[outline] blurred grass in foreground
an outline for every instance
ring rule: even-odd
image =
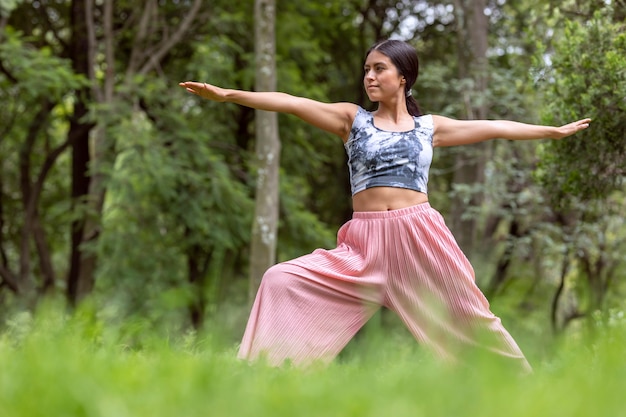
[[[622,322],[598,333],[592,341],[569,341],[558,346],[552,359],[534,365],[535,374],[525,377],[515,377],[488,361],[478,359],[474,369],[444,367],[416,349],[414,343],[399,344],[394,338],[374,337],[364,351],[354,350],[328,366],[305,369],[275,368],[244,363],[235,359],[236,349],[209,335],[201,337],[192,334],[172,340],[145,334],[133,346],[127,345],[128,328],[139,324],[127,323],[118,327],[107,325],[87,314],[66,315],[48,311],[32,321],[29,316],[16,316],[0,337],[0,417],[103,416],[119,417],[134,416],[226,416],[231,417],[290,416],[412,416],[525,416],[626,416],[626,359],[624,352],[626,333]]]

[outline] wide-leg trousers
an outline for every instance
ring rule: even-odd
[[[392,211],[357,212],[338,232],[336,249],[317,249],[313,253],[272,266],[264,275],[249,318],[238,355],[241,359],[254,360],[262,357],[271,364],[279,365],[287,360],[296,365],[332,360],[376,311],[383,306],[397,313],[417,341],[444,359],[455,362],[466,349],[484,351],[499,358],[509,359],[524,371],[531,369],[517,344],[490,309],[489,303],[475,283],[473,268],[459,247],[439,212],[426,203]]]

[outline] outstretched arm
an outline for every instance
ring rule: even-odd
[[[591,121],[588,117],[559,127],[536,125],[504,120],[456,120],[441,116],[433,116],[435,132],[433,142],[434,146],[454,146],[475,143],[492,139],[527,140],[548,138],[559,139],[572,135],[588,127]]]
[[[357,108],[356,104],[346,103],[324,103],[309,99],[278,92],[254,92],[221,88],[207,83],[191,82],[183,82],[178,84],[189,92],[205,99],[220,102],[229,102],[261,110],[292,114],[317,127],[341,137],[345,141],[348,137]]]

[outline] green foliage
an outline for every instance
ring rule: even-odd
[[[623,23],[612,23],[609,17],[599,10],[589,22],[584,23],[575,21],[567,22],[563,37],[555,45],[553,60],[553,81],[548,87],[546,115],[544,119],[546,123],[559,124],[585,117],[594,119],[589,129],[568,140],[548,142],[542,150],[539,178],[558,204],[567,204],[568,196],[584,198],[602,198],[613,190],[622,188],[626,169],[626,120],[622,117],[626,109],[626,34]]]
[[[302,201],[306,201],[310,191],[305,182],[283,174],[281,184],[281,208],[280,213],[281,223],[279,229],[279,250],[277,256],[278,261],[288,260],[312,251],[317,248],[321,247],[330,249],[336,245],[336,231],[331,229],[305,207]]]
[[[5,68],[14,78],[14,88],[19,87],[19,92],[30,98],[46,97],[49,101],[58,101],[70,91],[88,85],[85,78],[73,72],[70,61],[56,56],[50,48],[42,48],[38,49],[31,47],[20,33],[13,30],[9,27],[1,33],[2,42],[0,46],[0,58]]]
[[[222,157],[206,145],[208,135],[189,131],[180,117],[168,116],[169,124],[181,126],[173,136],[157,131],[141,112],[119,124],[120,152],[109,185],[109,194],[103,226],[105,231],[100,240],[100,253],[102,257],[100,276],[102,288],[109,288],[118,297],[129,299],[127,307],[130,311],[157,309],[148,314],[158,314],[159,307],[167,309],[184,307],[194,289],[186,284],[186,263],[190,256],[199,257],[198,262],[218,262],[211,256],[245,246],[249,238],[252,204],[245,186],[233,178]]]
[[[163,416],[181,415],[242,416],[395,416],[539,416],[570,417],[595,415],[618,416],[623,412],[622,390],[626,375],[622,347],[626,341],[625,318],[616,316],[612,325],[591,339],[571,339],[556,345],[552,356],[534,364],[535,374],[524,378],[516,377],[485,358],[474,358],[472,368],[444,367],[422,352],[408,349],[397,341],[380,340],[371,353],[308,369],[270,368],[260,364],[250,365],[235,359],[235,348],[209,335],[187,334],[165,340],[141,331],[141,322],[127,322],[114,327],[96,317],[91,310],[85,308],[72,317],[50,309],[35,317],[15,316],[0,337],[0,408],[2,415],[17,417],[59,416],[66,415],[90,417]],[[143,341],[138,347],[137,337]]]

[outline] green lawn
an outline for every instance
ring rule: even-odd
[[[626,416],[626,333],[620,325],[604,331],[591,342],[579,340],[560,343],[550,358],[534,364],[535,374],[522,378],[513,376],[488,361],[477,359],[474,368],[448,369],[396,338],[380,338],[370,341],[375,345],[361,351],[355,349],[329,366],[304,369],[272,368],[244,363],[235,359],[236,348],[208,335],[171,338],[151,336],[140,331],[106,325],[92,318],[66,318],[59,314],[47,314],[44,319],[29,320],[28,316],[16,316],[0,337],[0,417],[72,416],[152,417],[165,416],[291,417],[312,416],[481,416],[547,416],[574,416],[595,417]]]

